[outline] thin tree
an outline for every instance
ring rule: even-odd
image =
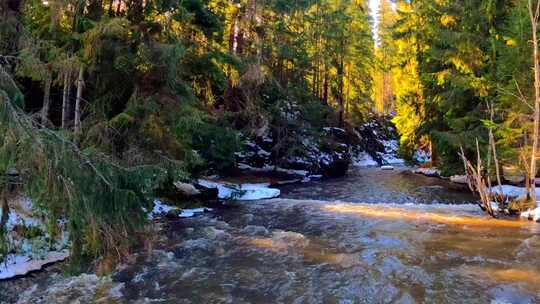
[[[84,68],[81,64],[81,68],[80,66],[79,71],[77,82],[77,87],[76,100],[75,107],[74,128],[75,134],[79,135],[81,132],[81,107],[82,95],[84,84]]]
[[[49,112],[50,104],[50,93],[52,82],[52,76],[50,71],[47,71],[45,74],[44,88],[43,105],[41,111],[41,115],[40,119],[42,125],[46,125],[48,121]]]
[[[71,76],[70,77],[71,71],[65,71],[63,76],[64,84],[63,90],[62,107],[62,116],[61,127],[66,129],[69,121],[69,112],[70,108],[69,106],[70,98]]]
[[[538,56],[538,42],[537,31],[540,14],[540,1],[536,1],[536,5],[533,6],[532,0],[528,0],[528,8],[531,25],[533,49],[534,80],[535,99],[534,102],[534,120],[533,139],[530,163],[529,177],[530,189],[530,197],[535,207],[536,205],[536,199],[535,180],[537,168],[536,167],[536,156],[538,148],[538,144],[540,127],[540,64]]]

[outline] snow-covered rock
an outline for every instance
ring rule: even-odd
[[[260,170],[268,172],[272,171],[275,172],[304,177],[308,175],[323,175],[327,177],[336,177],[345,175],[351,162],[350,148],[348,140],[349,135],[344,129],[332,127],[322,128],[320,134],[315,134],[308,132],[303,132],[295,133],[295,139],[291,138],[291,143],[297,148],[287,151],[288,146],[280,147],[276,149],[274,140],[268,136],[252,138],[244,138],[245,141],[244,150],[236,153],[236,161],[240,164],[239,169],[253,171]],[[279,168],[274,167],[279,163]]]
[[[271,186],[267,183],[255,184],[240,184],[238,185],[221,183],[213,181],[201,179],[198,182],[200,186],[208,188],[218,188],[218,198],[225,200],[242,200],[240,201],[255,200],[266,199],[278,197],[280,194],[280,190],[268,187]]]
[[[386,117],[372,116],[368,122],[360,126],[355,129],[356,140],[353,147],[356,157],[355,165],[364,167],[368,166],[372,166],[374,161],[379,165],[402,165],[406,162],[398,156],[399,144],[398,135],[394,126],[391,121],[391,117]],[[366,157],[365,154],[369,155],[370,158]]]
[[[441,171],[436,168],[417,168],[411,171],[414,173],[419,174],[421,174],[430,177],[440,177],[441,175]]]
[[[152,219],[156,216],[160,216],[168,214],[172,212],[177,212],[178,217],[185,218],[192,217],[198,214],[206,212],[212,211],[212,209],[203,207],[203,208],[184,209],[174,206],[168,205],[164,203],[159,200],[154,200],[154,206],[150,215],[149,214],[149,218]]]
[[[188,196],[192,196],[199,195],[201,192],[197,189],[196,189],[194,185],[187,183],[179,182],[175,182],[174,185],[178,191]]]
[[[353,165],[357,167],[372,167],[379,166],[379,163],[374,160],[368,153],[364,152],[359,152],[353,159]]]
[[[64,250],[62,251],[51,251],[46,253],[41,257],[32,257],[24,255],[8,255],[6,259],[0,264],[0,280],[9,279],[18,276],[25,275],[33,271],[39,270],[43,267],[49,264],[65,260],[69,255],[69,250]]]
[[[455,175],[450,177],[450,181],[454,183],[461,184],[467,184],[468,182],[468,176],[466,175]]]

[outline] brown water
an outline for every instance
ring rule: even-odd
[[[92,289],[80,282],[90,279],[51,279],[22,295],[19,301],[45,303],[56,302],[71,303],[80,294],[90,294],[93,301],[112,300],[130,303],[540,303],[540,225],[525,221],[495,220],[486,217],[477,206],[470,204],[453,205],[444,203],[473,199],[467,192],[449,190],[437,180],[427,181],[422,177],[395,172],[383,172],[371,169],[336,182],[293,185],[284,190],[284,196],[296,198],[239,203],[232,208],[190,219],[163,222],[163,231],[152,253],[141,253],[129,263],[121,266],[109,282],[91,283],[99,286]],[[301,197],[313,198],[322,193],[317,200],[309,200]],[[320,187],[328,190],[309,190]],[[364,197],[368,204],[360,203]]]

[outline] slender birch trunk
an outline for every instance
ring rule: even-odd
[[[81,130],[81,107],[82,95],[84,84],[84,68],[82,65],[79,70],[79,73],[77,81],[77,91],[75,107],[74,128],[75,134],[80,134]]]
[[[497,153],[495,140],[492,128],[490,128],[489,131],[489,141],[493,155],[494,165],[495,165],[496,175],[499,191],[501,194],[502,192],[502,185],[500,167],[498,159],[498,155]],[[490,121],[493,125],[494,119],[494,106],[492,102],[488,104],[490,113]]]
[[[68,124],[69,118],[69,101],[70,79],[70,73],[65,71],[64,76],[64,86],[63,90],[62,111],[62,119],[61,126],[62,128],[66,128]]]
[[[534,112],[534,121],[533,140],[530,163],[529,181],[530,185],[530,196],[535,207],[536,205],[536,201],[535,180],[537,168],[536,165],[536,155],[537,155],[540,126],[540,65],[538,55],[538,42],[537,31],[540,12],[540,1],[536,1],[536,6],[533,10],[532,0],[528,0],[528,4],[529,12],[532,29],[533,55],[534,71],[534,89],[535,93]]]

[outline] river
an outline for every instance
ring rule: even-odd
[[[491,219],[479,210],[471,194],[441,180],[411,174],[403,170],[385,171],[375,168],[354,170],[347,178],[284,186],[282,198],[263,201],[235,203],[232,207],[189,219],[169,220],[160,223],[162,233],[157,234],[153,249],[137,254],[130,262],[120,266],[109,281],[96,281],[92,278],[75,279],[43,278],[39,284],[21,291],[20,303],[31,302],[39,303],[112,300],[122,303],[414,303],[540,303],[540,225],[526,221]]]

